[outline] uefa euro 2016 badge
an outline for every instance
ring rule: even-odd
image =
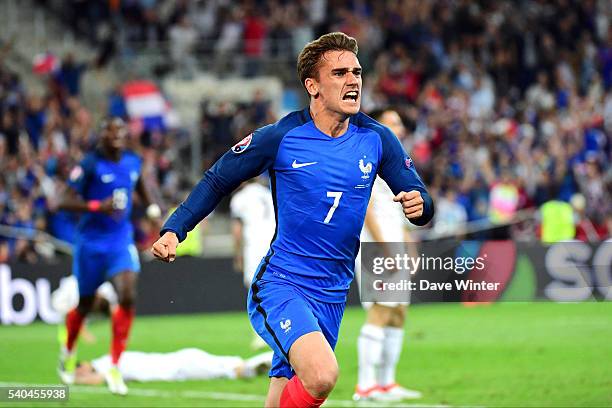
[[[83,170],[81,166],[80,165],[76,165],[71,171],[69,175],[69,177],[70,181],[75,182],[83,175]]]
[[[408,169],[412,166],[413,162],[411,158],[410,157],[406,157],[404,163],[406,168]]]
[[[246,150],[251,143],[252,139],[253,133],[251,133],[236,144],[231,148],[232,152],[236,154],[239,154]]]

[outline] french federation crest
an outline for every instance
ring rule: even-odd
[[[246,150],[251,143],[252,139],[253,133],[251,133],[236,144],[231,148],[231,151],[236,154],[239,154]]]
[[[363,174],[362,179],[367,179],[371,176],[368,175],[371,173],[372,169],[372,164],[373,163],[369,162],[366,164],[364,164],[364,160],[360,158],[359,163],[359,168],[360,170]]]

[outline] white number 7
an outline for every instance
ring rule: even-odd
[[[335,211],[339,204],[340,199],[343,193],[341,192],[331,192],[327,191],[327,197],[333,197],[334,201],[332,206],[329,210],[327,215],[324,221],[325,224],[329,223]]]

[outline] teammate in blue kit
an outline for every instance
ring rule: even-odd
[[[133,192],[137,191],[147,206],[147,213],[152,219],[161,216],[158,205],[153,204],[141,178],[141,158],[132,152],[124,149],[126,128],[121,118],[112,118],[102,122],[99,148],[85,157],[79,166],[75,167],[70,174],[70,191],[58,208],[81,213],[73,256],[73,273],[77,279],[79,291],[79,304],[66,315],[67,340],[61,351],[58,373],[65,383],[73,383],[76,364],[75,344],[85,317],[91,311],[97,288],[107,280],[111,282],[118,296],[118,305],[112,315],[112,331],[111,356],[113,367],[106,373],[106,381],[112,393],[127,394],[127,389],[117,366],[121,354],[125,348],[133,317],[137,275],[140,270],[139,258],[133,239],[133,229],[130,219]]]
[[[354,275],[354,263],[359,247],[359,239],[374,180],[378,174],[387,182],[408,219],[417,226],[430,222],[434,212],[433,202],[404,149],[390,130],[359,111],[362,83],[356,40],[342,33],[329,33],[306,45],[298,59],[298,75],[310,98],[310,107],[291,113],[276,123],[259,129],[231,148],[204,176],[189,196],[170,217],[162,229],[160,239],[153,245],[152,252],[158,258],[170,262],[175,258],[177,245],[198,222],[212,211],[223,196],[230,193],[243,181],[269,170],[277,226],[269,251],[260,264],[253,280],[248,297],[248,312],[253,328],[275,350],[266,406],[297,407],[319,407],[336,384],[338,372],[334,349],[349,287]]]

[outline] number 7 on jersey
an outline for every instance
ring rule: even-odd
[[[329,223],[335,211],[339,204],[340,198],[341,198],[343,193],[341,192],[334,192],[328,191],[327,193],[327,197],[333,197],[334,199],[333,205],[330,208],[324,221],[325,224]]]

